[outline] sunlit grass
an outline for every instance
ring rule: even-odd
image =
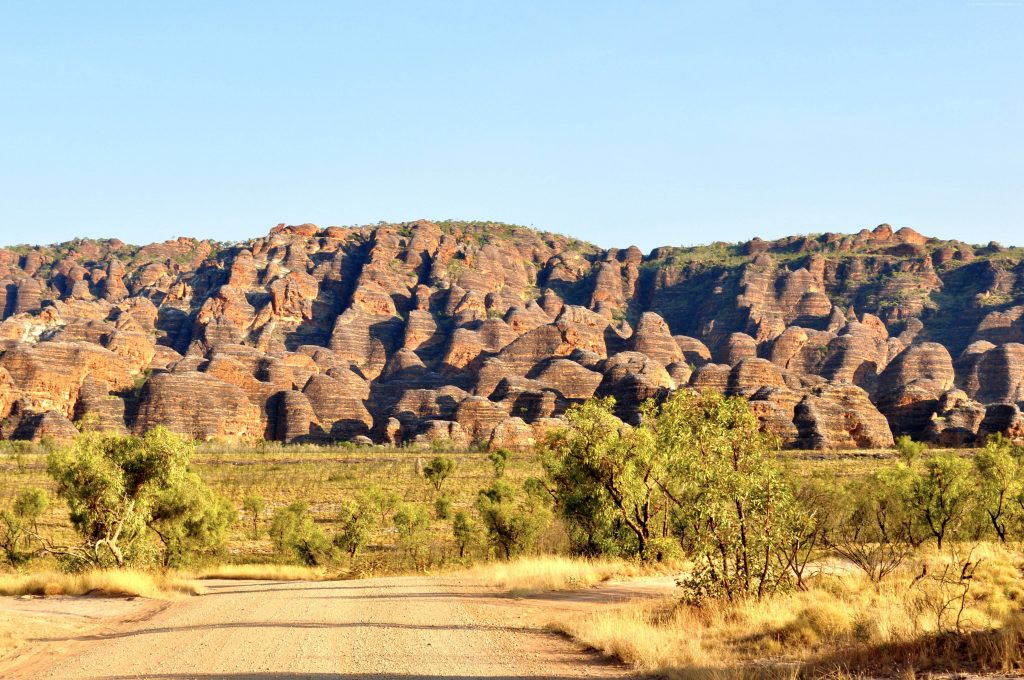
[[[787,593],[764,600],[710,601],[688,606],[677,598],[640,601],[585,616],[575,616],[553,622],[552,627],[593,648],[632,665],[638,670],[676,678],[711,677],[791,677],[799,675],[840,677],[849,674],[895,673],[903,669],[922,671],[968,668],[984,671],[1009,671],[1024,665],[1024,620],[1021,613],[1024,585],[1020,577],[1021,557],[995,546],[984,546],[974,557],[983,557],[964,609],[959,630],[954,625],[958,602],[939,613],[952,593],[920,580],[912,586],[915,574],[911,568],[893,575],[879,586],[854,573],[814,577],[808,591]],[[924,556],[931,574],[940,566],[940,557]]]
[[[293,581],[310,580],[320,580],[331,577],[329,573],[321,569],[294,565],[268,564],[226,564],[207,567],[191,572],[183,572],[190,577],[197,579],[261,580]]]
[[[588,559],[549,555],[547,556],[528,557],[506,562],[491,562],[477,565],[466,571],[465,575],[479,584],[500,589],[516,595],[521,595],[544,592],[571,590],[591,587],[614,578],[621,578],[639,575],[643,569],[637,563],[610,559]]]
[[[33,595],[42,596],[75,595],[88,595],[136,597],[162,599],[176,595],[199,595],[205,592],[202,586],[189,579],[172,574],[151,573],[132,570],[113,570],[94,570],[76,574],[47,571],[24,574],[0,574],[0,595],[7,596]]]

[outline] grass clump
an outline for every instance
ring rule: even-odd
[[[40,596],[77,595],[94,595],[114,597],[139,597],[157,599],[165,599],[174,595],[200,595],[205,592],[201,585],[175,574],[164,574],[118,569],[104,570],[98,569],[75,574],[56,572],[37,572],[29,574],[14,574],[0,575],[0,595],[7,596],[33,595]]]
[[[466,572],[469,577],[484,585],[499,588],[515,595],[524,595],[543,592],[572,590],[591,587],[614,578],[634,576],[641,572],[639,565],[622,560],[573,558],[560,556],[538,556],[516,559],[511,561],[482,564],[472,568]]]
[[[1020,578],[1021,558],[998,545],[979,546],[974,556],[978,563],[971,589],[966,592],[935,577],[955,558],[935,552],[922,555],[921,560],[877,584],[861,573],[821,574],[810,579],[806,590],[777,594],[764,599],[704,600],[697,606],[675,598],[635,602],[586,616],[565,618],[551,626],[592,648],[630,664],[638,670],[674,678],[707,677],[837,677],[888,674],[903,668],[915,672],[975,671],[979,672],[1008,671],[1024,668],[1024,618],[1020,610],[1024,589]]]
[[[322,580],[327,574],[322,570],[305,566],[281,564],[223,564],[206,567],[190,573],[191,578],[202,579],[299,581],[303,580]]]

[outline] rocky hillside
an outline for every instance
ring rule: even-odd
[[[574,402],[595,395],[614,395],[622,416],[634,420],[640,402],[686,386],[748,396],[763,422],[791,446],[809,448],[880,447],[902,434],[947,445],[971,445],[993,431],[1024,438],[1024,287],[1024,252],[992,244],[982,247],[927,238],[910,229],[885,225],[853,235],[829,234],[691,248],[603,249],[562,236],[503,224],[424,221],[363,227],[277,226],[267,236],[234,245],[184,239],[140,247],[113,241],[78,240],[54,246],[0,248],[0,438],[71,438],[77,422],[117,431],[141,431],[160,423],[198,438],[298,441],[352,440],[399,443],[450,440],[454,445],[529,446]]]

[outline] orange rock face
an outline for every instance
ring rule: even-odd
[[[525,448],[558,423],[566,408],[592,396],[613,396],[620,416],[634,421],[644,400],[661,398],[677,389],[710,389],[745,396],[764,425],[790,446],[829,448],[888,445],[893,432],[953,445],[972,445],[989,432],[1024,433],[1024,298],[1024,268],[1011,251],[931,239],[911,229],[884,225],[852,235],[828,234],[692,248],[659,248],[646,255],[634,247],[606,250],[564,237],[504,224],[418,221],[404,224],[346,228],[280,224],[266,236],[229,246],[184,238],[137,248],[100,240],[0,253],[0,438],[74,437],[74,422],[108,430],[140,432],[159,423],[196,438],[297,441],[370,440]]]

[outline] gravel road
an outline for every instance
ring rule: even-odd
[[[47,655],[5,677],[109,680],[141,677],[163,679],[207,678],[287,680],[305,678],[323,680],[448,678],[466,680],[489,678],[631,678],[628,670],[580,650],[571,642],[542,630],[543,617],[564,606],[566,596],[552,597],[549,606],[534,598],[522,601],[500,596],[454,578],[406,577],[333,582],[209,581],[209,594],[172,603],[146,619],[71,638],[34,639],[34,644],[59,646],[60,654]]]

